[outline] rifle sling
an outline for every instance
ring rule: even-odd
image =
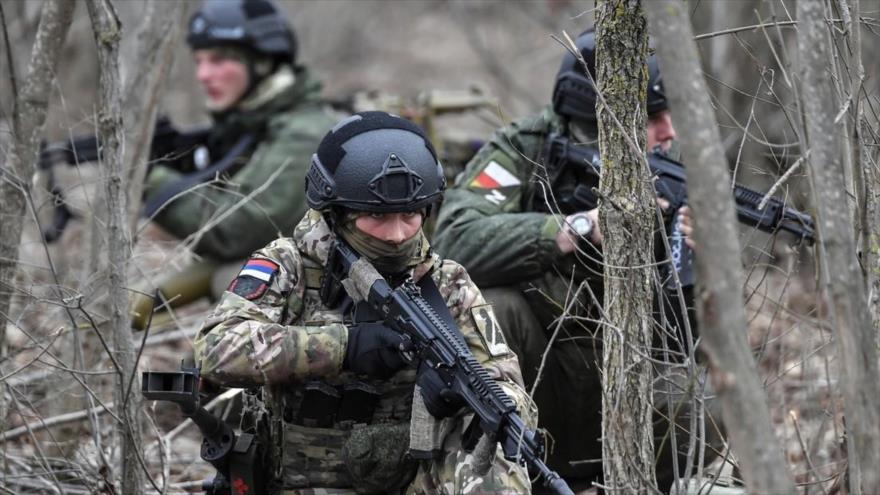
[[[237,163],[237,159],[241,156],[251,147],[255,140],[251,134],[243,134],[223,158],[204,170],[187,175],[159,190],[146,204],[143,211],[146,217],[151,218],[169,201],[179,194],[184,192],[203,182],[210,180],[223,173],[231,170]]]

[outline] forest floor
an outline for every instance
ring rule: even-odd
[[[5,365],[10,402],[5,427],[6,482],[26,492],[53,492],[60,487],[71,493],[99,490],[108,473],[100,466],[114,455],[113,423],[107,413],[74,416],[91,407],[101,412],[100,403],[112,402],[112,366],[96,333],[80,312],[74,316],[79,330],[71,333],[66,308],[76,307],[72,293],[92,297],[99,283],[92,275],[74,275],[84,273],[82,246],[89,246],[87,224],[75,220],[59,243],[48,247],[57,271],[68,274],[60,280],[67,298],[61,304],[35,232],[26,232],[21,280],[22,296],[17,299],[22,316],[17,324],[9,326],[8,346],[12,362]],[[808,273],[797,273],[797,265],[790,256],[763,271],[753,270],[747,281],[747,307],[749,318],[749,340],[768,394],[768,403],[778,436],[802,493],[832,493],[845,466],[841,405],[836,383],[835,348],[831,331],[821,323],[821,308]],[[170,404],[146,403],[145,466],[161,492],[175,493],[212,474],[212,468],[198,458],[200,437],[194,425],[185,423],[178,409]],[[145,344],[138,365],[139,370],[170,371],[178,369],[182,360],[192,356],[192,338],[213,303],[203,299],[174,312],[173,318],[162,318],[145,335],[134,334],[135,346]],[[161,270],[188,262],[192,255],[160,230],[146,225],[133,254],[131,280],[156,276]],[[216,414],[228,413],[233,401],[220,401],[210,406]],[[107,332],[98,307],[91,314],[102,334]],[[68,368],[86,369],[91,373],[74,380]]]

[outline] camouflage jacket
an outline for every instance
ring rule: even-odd
[[[437,229],[432,242],[437,252],[464,265],[475,282],[482,287],[513,284],[533,279],[550,270],[562,256],[556,245],[555,239],[561,226],[562,216],[539,210],[535,206],[537,189],[541,186],[537,180],[545,140],[551,132],[559,132],[563,125],[549,108],[540,114],[526,118],[498,130],[469,163],[454,187],[447,192],[439,215]]]
[[[480,287],[511,286],[521,288],[534,313],[546,329],[559,314],[578,282],[586,281],[588,290],[581,291],[581,300],[570,308],[571,316],[583,316],[577,327],[592,330],[594,325],[585,322],[598,318],[596,301],[602,303],[604,291],[600,249],[584,254],[562,254],[555,242],[565,216],[573,211],[561,211],[553,197],[572,191],[580,179],[572,169],[552,170],[545,166],[545,145],[552,134],[568,134],[568,128],[548,106],[539,114],[524,118],[498,130],[469,163],[453,188],[446,192],[432,243],[440,255],[461,263]],[[655,240],[655,257],[659,260],[665,259],[659,228]],[[670,157],[678,159],[678,144],[673,142]]]
[[[550,206],[544,196],[549,183],[568,185],[576,183],[576,179],[563,176],[550,178],[542,164],[545,142],[551,134],[565,132],[563,124],[548,106],[541,114],[525,118],[498,130],[469,163],[453,188],[447,191],[439,216],[433,242],[438,254],[463,264],[479,287],[512,286],[521,288],[545,329],[560,312],[574,283],[586,280],[591,290],[582,292],[584,301],[571,311],[580,316],[586,316],[595,311],[589,291],[601,302],[603,293],[600,254],[595,252],[592,260],[572,254],[563,255],[555,243],[565,214]]]
[[[253,109],[230,112],[217,117],[207,143],[213,157],[219,160],[244,133],[252,134],[258,140],[255,148],[241,159],[247,162],[221,183],[200,186],[170,202],[153,218],[158,224],[180,238],[185,238],[208,226],[206,230],[200,233],[194,248],[197,254],[219,261],[242,259],[280,235],[289,234],[307,209],[302,185],[313,153],[325,134],[335,122],[320,101],[320,83],[303,67],[295,71],[295,83],[274,94],[265,101],[259,100]],[[154,167],[148,178],[145,191],[147,201],[165,186],[181,179],[184,175],[167,167]]]
[[[316,281],[324,264],[334,235],[318,212],[310,210],[295,230],[292,238],[281,238],[255,253],[245,267],[245,271],[256,260],[270,267],[272,274],[268,281],[247,291],[231,289],[246,296],[227,291],[195,340],[197,360],[205,378],[226,386],[245,386],[264,385],[276,417],[285,417],[284,424],[277,424],[272,435],[285,438],[275,455],[282,459],[279,470],[287,488],[367,486],[348,462],[353,432],[366,432],[354,421],[337,420],[321,425],[322,417],[297,420],[308,401],[304,397],[320,383],[333,388],[347,390],[354,384],[364,384],[382,395],[369,423],[389,426],[381,436],[388,436],[396,425],[402,425],[406,433],[412,405],[415,371],[406,369],[383,381],[356,375],[343,367],[348,335],[344,314],[340,308],[327,308],[321,302]],[[517,359],[504,342],[491,309],[460,264],[440,259],[424,246],[424,260],[412,269],[412,278],[432,277],[474,355],[526,413],[524,417],[534,419],[533,407],[523,389]],[[416,485],[433,487],[441,493],[460,493],[462,468],[458,464],[466,457],[460,448],[452,447],[442,459],[429,466],[420,466]],[[505,479],[514,476],[516,489],[503,486],[490,493],[519,493],[528,487],[527,475],[520,467],[505,464],[501,470]],[[403,471],[397,465],[389,471]],[[241,275],[232,284],[247,278]],[[432,493],[416,489],[412,493]]]

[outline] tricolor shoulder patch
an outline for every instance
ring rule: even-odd
[[[470,184],[470,187],[488,189],[493,189],[516,186],[522,183],[520,180],[497,162],[493,160],[476,176]]]
[[[280,265],[267,259],[251,258],[244,266],[238,275],[232,282],[227,290],[228,291],[250,300],[254,300],[262,296],[266,291],[270,285],[274,276],[278,271]]]

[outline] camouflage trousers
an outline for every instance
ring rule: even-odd
[[[541,321],[520,289],[512,287],[483,288],[483,295],[494,307],[496,316],[510,347],[518,356],[527,390],[532,392],[534,383],[539,382],[532,395],[539,412],[539,426],[546,430],[548,438],[548,465],[561,474],[575,491],[589,488],[593,482],[602,483],[601,368],[603,358],[600,338],[583,330],[571,330],[572,325],[564,325],[552,346],[548,346],[554,325],[552,321]],[[689,378],[686,368],[669,365],[655,369],[654,394],[655,413],[654,419],[655,451],[660,452],[656,469],[659,488],[666,493],[677,475],[674,468],[671,433],[674,429],[679,473],[685,468],[691,431],[698,422],[692,422],[692,404],[695,396],[701,399],[705,426],[700,433],[706,445],[705,463],[716,457],[723,447],[719,405],[705,389],[705,379]],[[533,493],[544,493],[536,485]]]
[[[406,492],[407,495],[433,495],[437,494],[450,495],[484,494],[511,495],[531,493],[530,482],[525,468],[503,458],[500,446],[496,446],[495,458],[487,472],[481,475],[475,472],[472,454],[463,451],[460,447],[463,430],[469,422],[459,422],[458,426],[445,438],[443,452],[439,458],[429,462],[423,462],[414,480]]]

